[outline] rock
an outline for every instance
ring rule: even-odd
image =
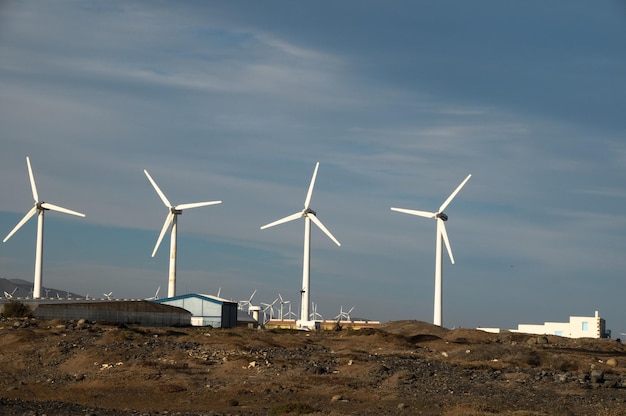
[[[547,337],[543,336],[539,336],[538,338],[537,336],[536,343],[539,344],[548,344],[549,342]]]
[[[590,374],[590,381],[595,384],[600,384],[604,382],[604,372],[600,370],[592,370]]]
[[[340,394],[336,394],[338,395],[334,395],[331,399],[331,402],[343,401],[344,400],[342,395]]]
[[[398,409],[401,410],[406,408],[407,407],[405,403],[399,403],[397,406]]]
[[[617,367],[618,365],[618,361],[614,358],[609,358],[606,362],[607,365],[611,367]]]

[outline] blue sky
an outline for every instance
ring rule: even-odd
[[[4,237],[32,205],[25,159],[30,155],[41,199],[88,214],[84,219],[52,213],[46,216],[43,285],[94,296],[111,291],[119,297],[146,297],[167,286],[168,240],[153,259],[150,255],[167,211],[141,171],[147,168],[172,203],[222,199],[224,204],[186,211],[179,219],[178,292],[217,293],[238,301],[257,289],[256,303],[274,300],[279,292],[297,308],[301,278],[303,223],[295,222],[261,231],[260,226],[301,209],[316,161],[320,166],[311,207],[342,244],[339,248],[315,228],[312,237],[311,297],[324,317],[333,318],[344,307],[356,306],[351,316],[382,320],[417,319],[432,322],[434,279],[435,221],[391,212],[390,206],[434,211],[470,172],[473,176],[449,207],[447,229],[457,264],[444,263],[443,323],[449,327],[501,326],[566,320],[569,315],[591,315],[598,309],[615,335],[624,332],[626,219],[624,215],[626,167],[626,7],[623,2],[538,1],[520,2],[451,1],[333,2],[164,2],[4,1],[0,6],[0,231]],[[36,223],[33,219],[0,248],[0,277],[32,280]]]

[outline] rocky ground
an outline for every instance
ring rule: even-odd
[[[417,415],[474,416],[507,415],[515,416],[564,415],[614,416],[626,414],[626,353],[623,345],[615,340],[581,340],[517,334],[492,334],[466,329],[449,330],[416,321],[389,322],[376,329],[311,332],[281,330],[123,327],[83,322],[73,323],[4,318],[0,323],[0,414],[15,415],[271,415],[306,414],[329,415]]]

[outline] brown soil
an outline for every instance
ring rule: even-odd
[[[626,353],[622,344],[614,340],[571,339],[513,334],[492,334],[466,329],[449,330],[416,321],[391,322],[374,329],[310,332],[283,330],[123,327],[100,324],[4,319],[0,323],[0,414],[23,415],[259,415],[282,414],[355,415],[438,415],[455,416],[624,415],[626,407]]]

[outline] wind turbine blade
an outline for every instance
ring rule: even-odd
[[[319,162],[317,162],[314,171],[310,184],[305,201],[304,206],[305,209],[308,209],[310,204],[311,199],[314,186],[319,165]]]
[[[430,218],[434,218],[436,215],[436,213],[430,212],[422,211],[407,209],[391,207],[391,210],[412,215],[421,216],[421,217]]]
[[[85,214],[71,210],[52,204],[48,203],[42,203],[40,207],[51,210],[68,214],[83,217],[85,217]]]
[[[330,232],[315,215],[309,213],[308,217],[333,241],[335,242],[337,246],[342,246],[339,242]]]
[[[445,222],[438,218],[439,219],[436,220],[441,222],[440,226],[441,232],[441,237],[442,237],[446,247],[452,264],[454,264],[455,263],[451,248],[448,237],[445,225]]]
[[[35,202],[39,202],[39,198],[35,182],[29,157],[27,155],[26,159],[28,168],[29,176],[31,187],[33,197]]]
[[[221,201],[208,201],[206,202],[201,202],[193,203],[181,204],[176,206],[175,209],[180,210],[182,210],[194,208],[206,206],[219,204],[223,202]]]
[[[264,229],[268,228],[297,219],[302,217],[304,213],[300,212],[298,212],[293,214],[275,221],[273,222],[260,227],[260,229]]]
[[[147,170],[144,169],[144,172],[147,177],[151,183],[153,187],[162,200],[165,205],[169,208],[173,206],[172,205],[161,190],[153,179],[150,175]]]
[[[174,213],[170,212],[167,216],[163,226],[156,244],[152,253],[152,257],[154,257],[166,232],[172,222],[174,218]]]
[[[26,223],[30,218],[36,214],[37,210],[37,206],[33,206],[20,221],[8,235],[4,238],[3,242],[4,242],[8,241],[10,237]]]
[[[444,210],[463,187],[466,183],[471,177],[470,173],[465,179],[452,193],[440,207],[438,212],[440,213]]]

